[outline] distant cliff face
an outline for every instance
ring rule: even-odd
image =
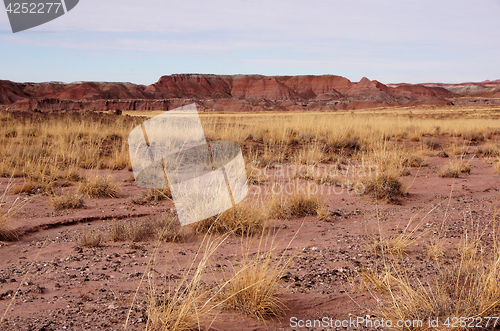
[[[357,82],[352,82],[346,78],[333,75],[311,76],[212,75],[194,74],[180,74],[161,77],[156,83],[147,86],[128,83],[82,82],[67,84],[53,82],[47,83],[16,83],[9,81],[0,81],[0,104],[13,109],[30,110],[89,110],[102,111],[118,109],[123,110],[169,110],[184,104],[196,102],[201,110],[238,112],[243,111],[263,111],[338,110],[407,105],[430,104],[441,105],[456,102],[464,102],[463,97],[499,98],[500,94],[500,81],[488,81],[481,83],[447,84],[383,84],[377,81],[364,78]]]

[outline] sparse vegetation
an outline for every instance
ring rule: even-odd
[[[50,198],[49,199],[49,204],[57,211],[67,209],[73,209],[82,208],[84,204],[84,200],[82,195],[78,194],[69,194],[67,195],[56,195]]]
[[[294,217],[300,217],[310,215],[318,215],[318,211],[323,208],[324,204],[321,198],[318,194],[314,194],[310,192],[302,192],[296,191],[289,195],[285,194],[273,194],[268,205],[270,217],[284,219]]]
[[[4,177],[22,177],[26,179],[22,187],[17,188],[18,192],[33,193],[52,193],[54,188],[62,180],[79,181],[82,179],[77,169],[98,169],[102,168],[115,169],[121,169],[129,167],[128,147],[125,140],[130,131],[141,119],[90,113],[71,113],[63,114],[55,113],[23,112],[21,113],[6,113],[11,116],[4,116],[0,133],[0,175]]]
[[[15,240],[18,238],[17,231],[12,229],[10,225],[11,220],[14,215],[26,204],[26,202],[22,202],[17,198],[13,201],[7,201],[6,196],[7,193],[10,189],[10,181],[7,186],[3,192],[0,196],[0,240]]]
[[[30,194],[34,194],[39,192],[40,187],[38,184],[28,180],[29,181],[25,181],[21,184],[14,186],[12,192],[15,194],[25,193]]]
[[[257,168],[254,167],[254,163],[250,163],[252,164],[248,165],[246,170],[247,174],[247,183],[250,185],[257,185],[269,182],[269,177],[265,175],[265,169],[261,169]]]
[[[154,278],[150,273],[149,282],[149,301],[147,309],[147,315],[146,331],[164,331],[171,330],[188,331],[201,329],[201,318],[208,315],[213,308],[214,294],[205,288],[202,280],[209,261],[220,245],[224,241],[225,237],[218,242],[212,241],[211,236],[205,236],[185,273],[183,277],[172,286],[166,286],[163,289],[156,286]],[[125,330],[128,323],[128,317],[125,323]]]
[[[437,150],[441,148],[441,142],[436,138],[427,138],[423,140],[422,141],[423,145],[432,150]]]
[[[403,159],[402,164],[405,167],[412,167],[412,168],[416,167],[420,167],[427,166],[427,164],[424,157],[420,155],[416,154],[412,154],[407,156]]]
[[[118,185],[110,175],[104,177],[96,176],[88,177],[82,182],[78,188],[78,192],[87,196],[91,198],[103,198],[101,197],[115,198],[119,197],[119,189]]]
[[[497,285],[500,281],[500,259],[498,245],[498,235],[494,224],[493,229],[493,243],[489,245],[480,244],[481,236],[475,236],[472,241],[465,241],[459,248],[460,254],[446,263],[437,267],[435,277],[421,281],[412,276],[409,270],[396,263],[391,263],[389,281],[376,281],[366,278],[382,293],[387,293],[378,309],[378,314],[381,318],[396,320],[418,320],[423,321],[423,325],[420,329],[429,330],[433,329],[428,323],[429,318],[439,318],[443,326],[448,318],[450,326],[456,318],[464,316],[476,319],[482,317],[497,316],[500,312],[500,292]],[[455,328],[463,330],[468,329],[468,324],[460,324]]]
[[[108,231],[110,239],[115,242],[129,240],[135,242],[144,241],[152,239],[159,240],[163,242],[174,242],[181,241],[186,237],[186,233],[182,231],[179,221],[174,217],[167,215],[146,219],[132,220],[116,220],[111,223]]]
[[[435,240],[428,243],[425,248],[426,248],[427,256],[432,260],[437,261],[441,259],[444,255],[445,248],[443,242],[440,240]]]
[[[498,160],[494,163],[494,170],[496,173],[500,173],[500,159]]]
[[[263,208],[259,208],[247,202],[241,202],[234,207],[218,215],[195,223],[191,225],[195,232],[203,234],[208,232],[219,233],[230,233],[241,236],[249,235],[253,235],[257,233],[261,233],[266,224],[268,217],[267,213]]]
[[[408,251],[408,248],[413,242],[415,240],[406,235],[401,234],[399,235],[393,236],[386,238],[374,238],[370,246],[373,252],[378,255],[388,254],[391,255],[402,255]]]
[[[443,166],[439,172],[439,175],[442,177],[458,178],[461,174],[469,174],[471,170],[471,167],[470,162],[466,162],[463,158],[459,158],[448,163],[444,166]]]
[[[175,263],[193,261],[191,266],[182,265],[174,271],[158,267],[142,275],[149,280],[150,301],[147,306],[147,330],[199,330],[206,312],[223,306],[259,319],[280,316],[286,309],[280,298],[280,288],[291,286],[304,289],[303,267],[315,264],[301,264],[290,278],[292,284],[278,284],[289,262],[272,256],[272,250],[237,256],[224,256],[224,263],[207,264],[216,244],[206,244],[206,257],[193,256],[187,243],[213,237],[223,240],[231,234],[241,237],[242,244],[269,230],[282,231],[297,224],[299,218],[309,215],[318,216],[312,222],[329,241],[308,238],[303,247],[315,259],[327,259],[326,254],[345,255],[337,261],[354,261],[356,270],[336,267],[321,274],[320,265],[314,271],[320,280],[311,279],[310,286],[337,285],[350,277],[379,293],[376,315],[394,320],[462,316],[492,316],[500,313],[500,292],[494,285],[500,281],[498,248],[494,238],[467,241],[459,247],[448,248],[451,243],[436,237],[424,237],[419,226],[401,229],[394,225],[394,219],[423,200],[416,194],[407,201],[403,199],[411,187],[421,187],[419,180],[425,176],[446,184],[450,181],[438,177],[458,177],[471,172],[471,160],[464,160],[465,155],[488,159],[496,172],[500,174],[499,130],[487,115],[463,114],[447,108],[434,117],[433,109],[402,108],[401,110],[353,111],[248,115],[241,125],[241,114],[200,114],[207,139],[236,141],[242,148],[246,164],[248,182],[258,194],[250,194],[246,201],[215,217],[184,227],[170,214],[132,219],[104,220],[108,233],[84,229],[77,239],[78,246],[99,247],[106,240],[129,243],[113,243],[108,246],[118,250],[125,246],[140,247],[136,242],[152,241],[164,252],[174,252]],[[78,115],[41,114],[15,119],[0,115],[4,125],[0,129],[0,177],[19,177],[0,201],[0,240],[14,240],[16,235],[10,228],[13,212],[24,199],[31,198],[51,205],[54,210],[83,207],[83,198],[117,198],[135,179],[126,170],[132,168],[128,159],[127,133],[143,119],[103,114],[104,120],[91,114],[86,122]],[[343,238],[331,237],[329,228],[367,220],[372,214],[362,212],[365,203],[371,207],[389,211],[378,236],[369,236],[369,247],[360,247],[352,238],[367,238],[350,234]],[[147,210],[158,215],[171,207],[169,189],[149,189],[132,198],[132,203],[145,206],[133,206],[128,199],[99,202],[99,206],[122,204],[119,217],[127,217],[128,210]],[[444,227],[447,239],[465,235],[455,221],[457,214],[452,222]],[[327,201],[341,204],[328,211],[323,189],[339,188],[339,196]],[[357,268],[360,264],[372,258],[374,254],[386,264]],[[326,252],[322,243],[338,242],[342,252]],[[444,197],[442,190],[423,198],[431,204]],[[159,289],[151,278],[159,274],[169,286]],[[466,185],[458,197],[452,191],[449,199],[469,199]],[[102,169],[124,169],[119,175],[102,176]],[[266,227],[269,218],[292,219],[288,222],[270,220],[271,227]],[[356,197],[355,194],[367,194],[380,201]],[[400,207],[387,206],[381,202],[404,204]],[[140,244],[148,254],[151,243]],[[436,173],[437,165],[452,160]],[[54,192],[76,192],[54,196]],[[481,165],[478,174],[483,175],[485,166]],[[230,237],[232,245],[241,238]],[[435,224],[429,221],[429,229],[435,230]],[[33,194],[48,194],[50,198],[40,197]],[[71,212],[56,213],[58,218]],[[484,197],[495,194],[485,190]],[[485,211],[475,207],[473,213]],[[193,233],[205,235],[187,237]],[[425,270],[416,269],[425,264]]]
[[[397,203],[400,197],[406,196],[406,191],[404,187],[398,174],[392,173],[380,173],[366,179],[366,187],[365,194],[371,194],[375,198],[380,200],[384,200],[390,203]]]
[[[167,184],[167,188],[163,189],[148,189],[144,193],[132,198],[132,202],[135,204],[141,205],[145,204],[149,202],[156,202],[168,199],[172,200],[172,194]]]
[[[479,146],[476,151],[475,154],[482,157],[500,157],[500,150],[498,145],[493,144],[489,143],[482,146]]]
[[[275,262],[272,256],[272,249],[263,254],[258,253],[252,256],[245,254],[243,260],[234,270],[232,275],[227,281],[223,290],[223,301],[228,308],[240,310],[244,313],[262,320],[272,317],[280,316],[285,312],[286,307],[279,297],[280,292],[279,282],[287,268],[290,261],[283,261],[283,256]]]
[[[96,231],[92,230],[84,229],[79,236],[77,240],[77,244],[80,246],[90,248],[94,248],[100,246],[102,242],[102,237],[100,233]]]

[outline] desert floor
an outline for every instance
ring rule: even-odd
[[[253,318],[241,310],[220,306],[201,316],[200,324],[203,329],[218,330],[291,330],[290,322],[294,316],[301,321],[328,318],[343,320],[370,315],[374,319],[380,318],[380,306],[387,303],[388,291],[377,290],[376,281],[368,281],[370,275],[380,273],[388,265],[397,264],[407,274],[424,284],[432,281],[439,269],[451,263],[460,253],[460,248],[472,237],[490,241],[499,200],[500,176],[494,169],[496,159],[476,152],[485,142],[468,141],[445,134],[429,135],[439,147],[424,150],[424,165],[408,168],[401,179],[407,193],[391,203],[338,186],[318,185],[325,190],[320,194],[324,205],[323,214],[279,219],[270,217],[265,235],[244,236],[215,234],[208,236],[197,234],[188,226],[182,229],[183,240],[176,242],[161,242],[155,239],[112,241],[109,228],[117,222],[144,222],[163,215],[175,216],[174,203],[168,199],[138,204],[131,201],[146,190],[135,185],[130,169],[78,170],[81,175],[97,174],[112,177],[119,186],[119,198],[84,198],[83,208],[55,211],[48,202],[49,195],[43,192],[31,191],[14,194],[12,188],[23,184],[24,178],[0,178],[0,192],[6,192],[2,199],[8,206],[15,202],[21,207],[10,218],[8,225],[17,231],[18,240],[0,242],[0,312],[3,320],[0,330],[123,330],[127,319],[127,330],[145,330],[152,287],[161,292],[173,288],[188,274],[192,261],[200,261],[203,251],[202,243],[212,240],[222,243],[209,259],[199,287],[213,288],[238,265],[244,255],[255,256],[273,249],[273,259],[277,264],[280,257],[293,258],[278,282],[280,292],[279,297],[286,308],[285,314],[263,320]],[[266,181],[252,185],[248,200],[256,200],[276,182],[308,183],[307,179],[296,179],[278,174],[276,166],[268,168]],[[440,169],[454,158],[461,158],[471,166],[470,174],[461,174],[456,178],[440,177]],[[385,239],[405,237],[402,254],[392,257],[379,244]],[[85,247],[81,241],[82,233],[100,234],[102,241],[95,247]],[[429,255],[429,244],[438,241],[443,245],[442,258]],[[458,156],[443,152],[452,142],[464,147],[463,154]],[[53,188],[61,195],[70,192],[78,184],[71,183]],[[422,143],[402,138],[402,146],[414,146]],[[500,136],[494,133],[487,142],[495,145]],[[372,329],[362,326],[357,329]]]

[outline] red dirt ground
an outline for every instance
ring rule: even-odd
[[[305,320],[327,317],[341,320],[374,314],[377,304],[376,294],[361,288],[355,275],[358,270],[377,267],[383,261],[369,247],[370,239],[378,233],[385,237],[401,231],[413,216],[417,223],[426,216],[421,229],[415,233],[422,236],[411,246],[405,261],[420,278],[431,277],[434,266],[427,256],[424,247],[426,240],[435,236],[444,221],[444,237],[451,247],[457,244],[472,221],[482,223],[491,221],[499,203],[500,177],[484,159],[475,157],[471,160],[472,173],[455,179],[438,177],[437,170],[450,159],[437,157],[426,157],[429,166],[411,169],[411,175],[404,177],[404,183],[410,195],[400,200],[401,205],[391,205],[345,191],[325,196],[330,214],[324,221],[312,216],[289,220],[272,220],[270,224],[275,233],[276,252],[281,253],[291,241],[287,255],[297,254],[281,283],[282,299],[289,310],[279,319],[259,321],[234,310],[221,310],[215,318],[204,318],[202,325],[213,330],[291,330],[290,319],[294,317]],[[146,323],[147,292],[145,279],[133,304],[131,302],[154,253],[155,241],[133,243],[105,241],[100,248],[81,248],[77,246],[77,237],[85,228],[100,231],[106,236],[108,227],[113,220],[137,220],[165,213],[175,213],[172,202],[166,201],[139,206],[132,203],[131,198],[144,191],[128,180],[132,174],[125,170],[112,172],[113,177],[121,183],[121,199],[86,199],[84,209],[54,212],[43,195],[7,195],[7,202],[17,199],[26,200],[26,204],[11,222],[11,226],[18,229],[21,234],[19,241],[0,243],[0,312],[5,318],[0,330],[122,330],[130,307],[132,308],[127,330],[144,330]],[[185,242],[161,244],[156,256],[153,274],[160,279],[182,277],[199,247],[202,237],[191,235]],[[241,239],[231,236],[222,245],[210,262],[212,267],[221,266],[227,271],[231,271],[230,264],[241,258]],[[5,189],[9,179],[0,179],[0,192]],[[209,286],[215,279],[208,274],[205,281]],[[13,300],[13,293],[18,289],[18,295]]]

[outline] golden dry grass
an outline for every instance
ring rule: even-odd
[[[500,280],[500,268],[498,256],[487,263],[480,259],[470,261],[456,260],[452,262],[450,266],[443,266],[438,272],[437,276],[426,283],[416,282],[414,278],[400,270],[391,275],[392,284],[382,283],[384,290],[390,294],[384,303],[384,307],[380,308],[379,315],[385,319],[398,320],[418,320],[423,321],[423,327],[414,329],[425,330],[432,330],[436,328],[429,327],[428,320],[433,317],[440,318],[441,327],[448,320],[451,324],[462,317],[471,318],[476,321],[482,317],[483,327],[486,323],[486,318],[499,315],[500,293],[497,285]],[[467,318],[467,323],[462,325],[458,324],[454,329],[466,331],[471,320]]]
[[[385,268],[381,270],[360,270],[359,274],[361,285],[360,289],[367,288],[372,288],[381,293],[386,294],[388,288],[394,288],[397,283],[395,281],[394,276],[389,269]]]
[[[451,149],[450,154],[463,154],[463,149],[458,148],[464,139],[464,147],[468,144],[482,144],[481,138],[492,139],[500,130],[490,118],[487,109],[478,111],[462,107],[433,109],[412,107],[371,111],[303,113],[217,114],[200,114],[206,137],[211,140],[228,140],[237,142],[243,147],[245,160],[259,168],[287,162],[298,165],[313,165],[347,160],[370,166],[377,165],[380,171],[392,175],[383,167],[392,169],[393,175],[409,175],[408,168],[425,166],[424,154],[430,149]],[[0,176],[23,176],[44,192],[51,193],[53,188],[62,179],[82,181],[79,169],[131,169],[128,153],[127,137],[130,130],[144,120],[144,118],[88,113],[82,114],[59,114],[3,113],[2,120],[5,125],[0,128]],[[323,174],[314,179],[319,184],[352,186],[348,183],[362,182]],[[248,177],[250,184],[262,184],[268,181],[266,176],[250,171]],[[479,146],[478,152],[482,155],[496,155],[495,143],[489,142],[484,147]],[[456,138],[451,144],[440,142],[440,134]],[[374,191],[376,196],[391,200],[392,196]],[[405,141],[423,141],[410,147]],[[161,198],[161,194],[145,197],[151,199]]]
[[[288,309],[281,300],[279,283],[295,255],[289,253],[289,247],[295,236],[291,240],[281,255],[273,257],[275,251],[273,238],[271,244],[267,244],[269,237],[262,232],[258,242],[257,252],[250,253],[255,242],[253,238],[246,238],[246,246],[242,243],[242,251],[241,260],[234,265],[232,271],[228,273],[221,269],[214,270],[210,268],[210,261],[221,245],[225,242],[229,234],[213,241],[210,234],[205,235],[191,263],[180,280],[169,280],[163,289],[155,285],[153,273],[149,273],[149,302],[147,311],[148,315],[146,330],[185,330],[210,329],[209,318],[214,318],[214,310],[221,308],[236,309],[258,319],[264,319],[280,316]],[[207,286],[203,281],[210,272],[222,272],[223,276],[211,274],[219,279],[214,286]],[[202,321],[209,325],[201,325]]]
[[[442,145],[440,140],[436,138],[426,138],[422,140],[422,144],[426,147],[432,150],[437,150],[441,149]]]
[[[400,109],[390,109],[374,111],[307,113],[267,113],[235,115],[229,114],[200,114],[207,138],[214,140],[228,140],[243,144],[248,141],[256,142],[264,148],[258,152],[259,162],[265,165],[287,160],[299,164],[317,164],[331,159],[332,155],[348,150],[365,154],[385,141],[414,140],[427,135],[446,135],[463,138],[467,141],[481,142],[481,137],[491,137],[500,131],[488,117],[488,112],[467,113],[467,109],[457,108],[429,110],[425,108]],[[62,171],[72,168],[97,169],[101,168],[116,169],[129,168],[127,136],[131,129],[141,122],[142,118],[89,113],[81,114],[32,114],[6,113],[2,120],[5,125],[0,128],[0,174],[6,176],[17,175],[25,176],[35,181],[44,181],[47,185],[57,180]],[[439,148],[436,138],[428,137],[423,139],[423,147],[434,149]]]
[[[207,267],[212,256],[227,237],[221,239],[215,242],[208,234],[203,239],[191,263],[185,272],[183,277],[172,286],[166,285],[163,289],[155,284],[155,280],[152,273],[149,273],[148,282],[149,280],[149,301],[147,309],[147,317],[146,331],[171,331],[169,330],[181,331],[202,330],[201,321],[204,317],[209,315],[214,306],[215,297],[218,296],[203,286],[203,278],[206,274]],[[125,324],[128,325],[128,317]]]
[[[265,173],[265,167],[264,169],[256,168],[254,162],[250,162],[250,164],[247,164],[246,171],[247,177],[247,181],[248,185],[258,185],[263,184],[269,182],[270,178]]]
[[[444,257],[445,250],[443,241],[441,240],[436,240],[429,242],[426,246],[426,251],[428,258],[432,260],[437,261]]]
[[[235,141],[242,146],[247,164],[252,163],[257,168],[287,163],[314,167],[319,164],[335,162],[339,166],[348,161],[364,169],[376,168],[375,172],[359,178],[341,178],[334,173],[305,170],[296,174],[296,178],[303,179],[322,185],[347,185],[347,181],[365,186],[363,192],[385,201],[396,202],[407,193],[401,182],[401,175],[408,173],[408,168],[426,166],[425,155],[435,155],[436,151],[446,151],[451,155],[466,155],[468,149],[478,146],[476,154],[482,157],[499,157],[495,142],[484,142],[500,134],[498,121],[491,118],[489,112],[463,108],[444,107],[436,110],[412,108],[384,109],[368,111],[309,113],[200,114],[207,139]],[[103,114],[101,119],[89,113],[84,115],[44,115],[43,120],[36,115],[20,118],[15,114],[7,114],[1,118],[4,125],[0,128],[0,175],[25,177],[27,185],[18,192],[32,193],[31,185],[48,192],[63,179],[79,182],[78,193],[93,197],[118,197],[118,185],[109,177],[102,178],[92,177],[83,179],[80,174],[89,169],[129,169],[127,137],[130,130],[145,119],[130,119]],[[491,257],[488,264],[482,262],[476,242],[459,250],[459,257],[449,269],[443,268],[440,278],[430,285],[416,283],[401,270],[385,271],[379,275],[366,271],[365,282],[378,282],[377,288],[393,297],[385,306],[384,316],[412,317],[439,312],[478,314],[476,302],[482,302],[482,309],[489,314],[499,313],[487,308],[496,304],[496,292],[491,284],[498,283],[497,271],[498,261]],[[232,298],[234,306],[251,315],[262,318],[279,314],[281,310],[276,288],[279,264],[265,253],[264,258],[247,256],[228,280],[225,299]],[[199,288],[202,271],[207,262],[204,258],[190,269],[196,274],[190,280],[186,279],[160,303],[152,300],[148,310],[148,330],[178,330],[198,328],[200,313],[206,308],[205,293]],[[244,235],[261,232],[268,214],[241,206],[201,223],[198,232],[203,233],[211,229],[217,232]],[[295,192],[291,194],[272,195],[267,210],[272,217],[285,218],[313,215],[324,216],[326,209],[319,196],[311,193]],[[110,229],[111,240],[147,240],[153,238],[168,242],[180,240],[177,225],[156,226],[153,222],[115,222]],[[414,230],[405,229],[402,233],[375,241],[373,250],[395,257],[403,255],[414,241]],[[93,232],[81,234],[80,242],[91,247],[101,243],[101,236]],[[169,195],[165,192],[149,191],[137,201],[158,201]],[[454,175],[471,172],[464,165],[451,164],[442,172]],[[0,236],[11,215],[7,205],[1,205]],[[271,181],[257,172],[249,172],[249,184],[260,184]],[[438,244],[427,246],[428,257],[436,261],[442,258]],[[446,284],[468,283],[466,288],[446,288],[440,279],[446,279]],[[263,297],[267,302],[257,303]],[[500,170],[499,162],[494,168]]]
[[[400,235],[388,237],[389,238],[374,238],[370,246],[371,249],[375,254],[402,255],[408,251],[410,246],[415,240],[406,234],[400,234]]]
[[[33,194],[40,192],[39,191],[40,186],[36,183],[28,180],[26,180],[21,184],[19,184],[13,187],[12,192],[14,194],[18,194],[22,193]]]
[[[368,242],[368,246],[376,255],[380,255],[384,257],[389,256],[401,256],[408,252],[410,246],[427,232],[421,229],[427,218],[436,207],[429,210],[426,214],[417,221],[418,213],[413,215],[402,230],[398,230],[397,234],[385,237],[380,229],[380,215],[377,215],[377,220],[379,228],[379,235],[370,237],[371,240]]]
[[[186,231],[182,230],[178,220],[174,217],[169,215],[164,215],[148,219],[134,220],[116,220],[111,223],[108,230],[108,235],[113,242],[130,240],[134,242],[145,241],[152,239],[158,240],[162,242],[176,242],[181,241],[186,238]]]
[[[53,209],[57,211],[67,209],[75,209],[82,208],[84,205],[84,200],[82,195],[78,194],[67,194],[65,195],[56,195],[50,198],[49,199],[49,203],[53,208]]]
[[[453,155],[459,156],[463,156],[467,154],[468,146],[467,144],[458,145],[455,143],[451,143],[447,150],[448,154]]]
[[[37,114],[29,112],[5,113],[0,131],[0,175],[5,177],[22,176],[39,185],[47,192],[62,178],[74,180],[79,180],[78,168],[97,169],[101,168],[116,169],[129,167],[127,139],[128,133],[140,119],[135,120],[121,116],[96,115],[92,113],[70,114]]]
[[[495,172],[498,173],[500,173],[500,159],[495,162],[493,167]]]
[[[384,200],[390,203],[398,203],[400,198],[406,196],[406,190],[401,181],[399,174],[395,173],[381,173],[374,176],[370,177],[365,180],[365,185],[366,189],[363,193],[372,195],[375,199]]]
[[[13,217],[28,201],[23,201],[17,198],[13,201],[7,201],[7,194],[11,188],[11,184],[10,180],[6,187],[0,196],[0,240],[15,240],[18,238],[16,230],[12,229],[10,223]]]
[[[98,176],[94,176],[86,178],[78,187],[78,193],[82,194],[91,198],[100,198],[104,197],[113,198],[119,198],[119,186],[112,177],[109,175],[104,177]]]
[[[290,261],[274,260],[272,254],[273,250],[270,250],[262,255],[259,251],[252,256],[244,254],[243,259],[240,263],[234,270],[232,276],[228,279],[222,292],[223,296],[223,301],[226,307],[239,310],[258,319],[263,320],[272,317],[280,316],[285,312],[286,307],[279,296],[281,293],[279,283],[287,268]]]
[[[257,245],[255,245],[254,237],[242,243],[241,250],[241,260],[237,262],[233,265],[232,272],[228,274],[224,273],[223,282],[218,284],[218,289],[215,293],[220,297],[216,306],[222,306],[228,309],[235,309],[260,320],[282,316],[288,309],[281,298],[282,291],[279,283],[296,255],[288,251],[299,230],[295,234],[281,254],[274,255],[276,248],[275,244],[276,234],[272,236],[268,233],[262,232]],[[255,252],[252,250],[256,246]]]
[[[268,208],[270,217],[281,219],[285,219],[293,217],[299,217],[311,215],[318,215],[318,212],[324,208],[324,203],[321,197],[317,194],[308,191],[306,192],[301,192],[297,190],[290,194],[273,193],[269,201],[267,208]]]
[[[486,145],[480,146],[476,149],[475,154],[482,157],[500,157],[500,150],[498,144],[488,143]]]
[[[216,216],[194,223],[191,226],[197,234],[214,233],[230,233],[241,236],[252,235],[259,233],[263,230],[269,217],[265,209],[252,204],[248,202],[241,202],[234,207]]]
[[[469,174],[471,170],[472,166],[471,168],[470,162],[471,161],[467,162],[462,158],[457,159],[453,160],[445,165],[440,169],[439,174],[442,177],[457,178],[462,174]]]
[[[435,247],[428,248],[429,258],[434,259],[437,264],[437,273],[425,279],[417,277],[403,264],[396,260],[391,263],[386,263],[386,269],[389,273],[383,282],[375,277],[364,277],[365,281],[373,286],[384,296],[378,299],[383,303],[378,306],[376,313],[379,317],[393,321],[400,320],[423,321],[422,327],[406,328],[410,330],[431,330],[436,329],[428,324],[430,319],[439,318],[441,327],[445,328],[447,320],[450,328],[454,324],[453,329],[462,330],[468,330],[480,320],[481,328],[492,329],[492,322],[488,328],[484,327],[487,320],[500,314],[500,290],[498,286],[500,279],[500,257],[498,229],[497,221],[493,220],[492,224],[483,225],[477,232],[470,236],[466,234],[465,238],[458,248],[458,255],[442,264],[438,263],[443,255],[441,243],[434,244]],[[493,241],[484,241],[484,237],[491,237]],[[459,318],[466,319],[465,324]]]
[[[342,178],[341,173],[338,171],[322,171],[315,165],[304,166],[295,168],[292,177],[294,178],[307,180],[312,181],[320,185],[341,186],[345,186],[348,178]]]
[[[77,241],[77,245],[85,247],[92,248],[100,246],[102,242],[102,238],[101,234],[96,231],[92,230],[85,229],[79,234]]]
[[[171,200],[172,198],[172,194],[168,185],[167,184],[167,188],[163,189],[147,189],[144,193],[132,198],[132,202],[139,205],[145,204],[149,202],[156,202],[168,199]]]

